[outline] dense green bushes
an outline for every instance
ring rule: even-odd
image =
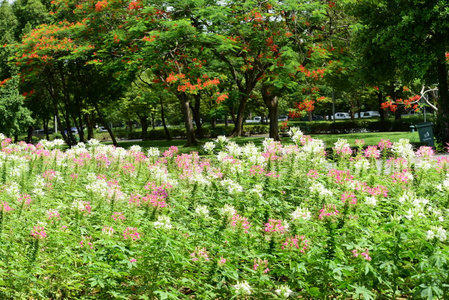
[[[408,131],[410,131],[410,126],[422,123],[422,116],[418,117],[409,117],[397,120],[389,119],[382,121],[378,119],[343,120],[339,120],[335,122],[329,121],[316,121],[312,122],[300,121],[290,121],[288,126],[299,126],[303,132],[310,134],[340,133],[374,132]]]

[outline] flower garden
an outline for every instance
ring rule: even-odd
[[[333,146],[333,153],[326,153],[324,143],[304,135],[295,127],[289,133],[295,144],[286,145],[266,139],[262,150],[250,144],[241,147],[222,136],[204,145],[204,153],[179,154],[175,146],[162,153],[156,147],[144,150],[137,146],[126,149],[102,145],[93,140],[64,151],[60,140],[32,145],[23,142],[16,144],[2,136],[0,162],[0,299],[360,299],[449,299],[449,257],[446,230],[449,219],[449,157],[434,158],[430,146],[413,149],[406,139],[395,143],[383,139],[378,146],[364,146],[360,140],[355,151],[342,139]]]

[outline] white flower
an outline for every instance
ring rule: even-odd
[[[367,197],[365,198],[365,202],[368,206],[372,206],[373,207],[377,205],[377,201],[376,198],[371,196],[372,197]]]
[[[413,218],[414,214],[414,213],[410,208],[407,212],[407,213],[408,214],[403,216],[409,220],[411,220]]]
[[[85,209],[85,205],[83,201],[81,200],[74,200],[72,203],[71,207],[73,210],[82,211]]]
[[[130,152],[141,152],[142,148],[141,146],[137,145],[132,145],[129,149]]]
[[[0,133],[0,142],[3,141],[6,137],[3,133]]]
[[[208,153],[212,153],[215,147],[215,143],[213,142],[207,142],[203,145],[203,149]]]
[[[328,196],[332,196],[333,192],[325,188],[323,184],[319,182],[314,182],[312,186],[309,187],[310,191],[313,193],[317,193],[321,196],[324,197]]]
[[[367,170],[369,170],[371,166],[368,160],[366,159],[359,159],[361,160],[357,160],[354,164],[354,168],[358,171]]]
[[[402,204],[406,202],[412,202],[416,196],[417,195],[413,192],[406,192],[397,200]]]
[[[226,179],[221,182],[221,184],[222,186],[228,189],[228,191],[230,194],[234,194],[243,192],[243,187],[239,184],[230,179]]]
[[[441,241],[443,242],[444,241],[447,239],[446,230],[444,229],[440,226],[441,227],[434,227],[434,228],[436,232],[435,237]]]
[[[245,282],[239,282],[235,285],[233,286],[235,289],[237,294],[240,294],[247,295],[251,294],[251,288],[247,281],[243,281]]]
[[[105,198],[109,193],[110,188],[109,187],[107,182],[103,179],[98,179],[86,185],[86,190],[92,192],[93,194],[102,198]]]
[[[188,177],[189,182],[195,184],[195,183],[201,186],[209,186],[211,185],[211,181],[206,177],[202,174],[200,173],[195,173]]]
[[[303,134],[299,128],[300,127],[291,127],[289,131],[288,132],[289,136],[290,136],[294,143],[298,145],[303,135]]]
[[[229,153],[229,155],[233,156],[234,158],[238,158],[240,156],[242,152],[239,146],[239,145],[234,142],[228,142],[228,146],[227,144],[226,148]]]
[[[292,216],[292,220],[299,220],[297,219],[310,220],[311,218],[311,212],[307,209],[309,208],[303,208],[299,207],[291,214]]]
[[[394,142],[391,149],[393,153],[394,153],[399,157],[400,157],[404,158],[408,160],[414,157],[415,157],[415,153],[414,153],[412,145],[410,144],[408,139],[400,139],[399,142]]]
[[[170,229],[172,228],[171,221],[170,223],[170,218],[167,216],[162,215],[160,216],[159,216],[157,221],[153,223],[155,227],[155,228]]]
[[[432,226],[430,230],[427,231],[427,236],[425,237],[429,240],[436,238],[440,241],[442,242],[446,240],[447,238],[446,230],[441,227],[442,226],[436,227],[438,226]]]
[[[72,149],[86,149],[86,145],[82,142],[78,142],[77,145],[73,146]]]
[[[65,145],[65,141],[62,139],[54,139],[52,142],[54,148],[59,148]]]
[[[95,139],[91,139],[86,143],[91,147],[95,147],[100,145],[100,141]]]
[[[228,138],[227,140],[226,136],[222,135],[221,136],[217,136],[216,142],[220,144],[224,144],[228,142]]]
[[[260,198],[264,197],[263,196],[263,186],[259,184],[258,185],[254,185],[254,188],[250,190],[250,192],[255,194]]]
[[[225,205],[224,207],[220,209],[220,211],[222,214],[227,216],[230,217],[235,214],[236,214],[236,211],[234,207],[230,205],[226,204]]]
[[[278,295],[282,297],[287,298],[293,294],[293,291],[286,285],[282,285],[278,288],[280,289],[275,290],[275,291]]]
[[[20,191],[19,184],[16,182],[11,182],[5,190],[7,193],[9,195],[17,198],[20,197]]]
[[[160,151],[159,149],[155,147],[152,147],[148,149],[147,153],[148,157],[159,157],[160,155]]]
[[[206,206],[202,205],[199,205],[195,210],[195,212],[199,215],[207,218],[209,215],[209,210]]]
[[[242,156],[246,157],[250,157],[260,155],[259,149],[252,143],[247,143],[249,144],[246,144],[241,148]]]

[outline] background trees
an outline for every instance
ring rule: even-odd
[[[449,13],[447,9],[449,1],[428,0],[424,1],[365,1],[354,2],[353,12],[361,24],[357,33],[360,38],[360,44],[363,48],[363,61],[368,62],[370,66],[368,70],[374,74],[378,80],[394,77],[401,79],[405,82],[409,82],[419,78],[426,85],[437,84],[439,93],[438,106],[438,135],[443,142],[449,142],[449,99],[447,57],[449,34]]]
[[[169,101],[162,90],[176,98],[180,106],[170,113],[181,114],[188,138],[188,144],[195,143],[201,134],[202,121],[209,118],[213,125],[217,117],[234,119],[234,136],[242,135],[244,120],[254,113],[267,114],[270,125],[270,138],[279,139],[278,124],[279,106],[286,115],[288,107],[295,114],[301,111],[311,119],[314,108],[322,114],[330,114],[332,94],[336,95],[343,110],[350,110],[353,114],[360,110],[378,110],[388,95],[394,98],[404,97],[398,91],[418,80],[427,85],[439,84],[439,122],[443,139],[449,141],[449,95],[447,84],[446,56],[448,24],[444,1],[340,1],[201,1],[117,0],[61,1],[18,0],[12,6],[4,1],[0,7],[0,38],[3,46],[0,50],[0,81],[19,73],[20,93],[31,93],[26,104],[36,118],[46,126],[54,116],[65,139],[73,145],[75,138],[67,128],[78,127],[81,141],[86,139],[81,128],[88,127],[88,136],[92,137],[93,128],[98,121],[109,129],[106,121],[111,110],[105,108],[117,106],[140,114],[128,113],[147,129],[148,122],[155,123],[155,111],[160,116]]]

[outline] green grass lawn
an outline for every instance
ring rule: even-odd
[[[376,132],[374,133],[363,133],[341,134],[315,134],[311,136],[314,138],[323,140],[328,148],[331,148],[338,139],[346,139],[351,146],[355,147],[355,139],[361,139],[365,140],[365,145],[377,145],[381,139],[389,139],[393,142],[397,142],[400,139],[409,139],[411,143],[419,143],[419,136],[417,132]],[[118,141],[118,145],[124,148],[128,148],[133,145],[139,145],[144,148],[157,147],[163,152],[171,146],[177,146],[181,153],[188,153],[192,151],[202,151],[202,145],[206,142],[214,140],[212,139],[206,139],[200,140],[200,144],[196,146],[184,147],[186,143],[186,139],[176,139],[169,141],[164,140],[150,141]],[[262,143],[265,137],[256,136],[254,137],[241,137],[230,139],[240,145],[243,145],[249,143],[253,143],[257,146],[262,146]],[[289,137],[282,137],[282,144],[291,144],[292,142]]]

